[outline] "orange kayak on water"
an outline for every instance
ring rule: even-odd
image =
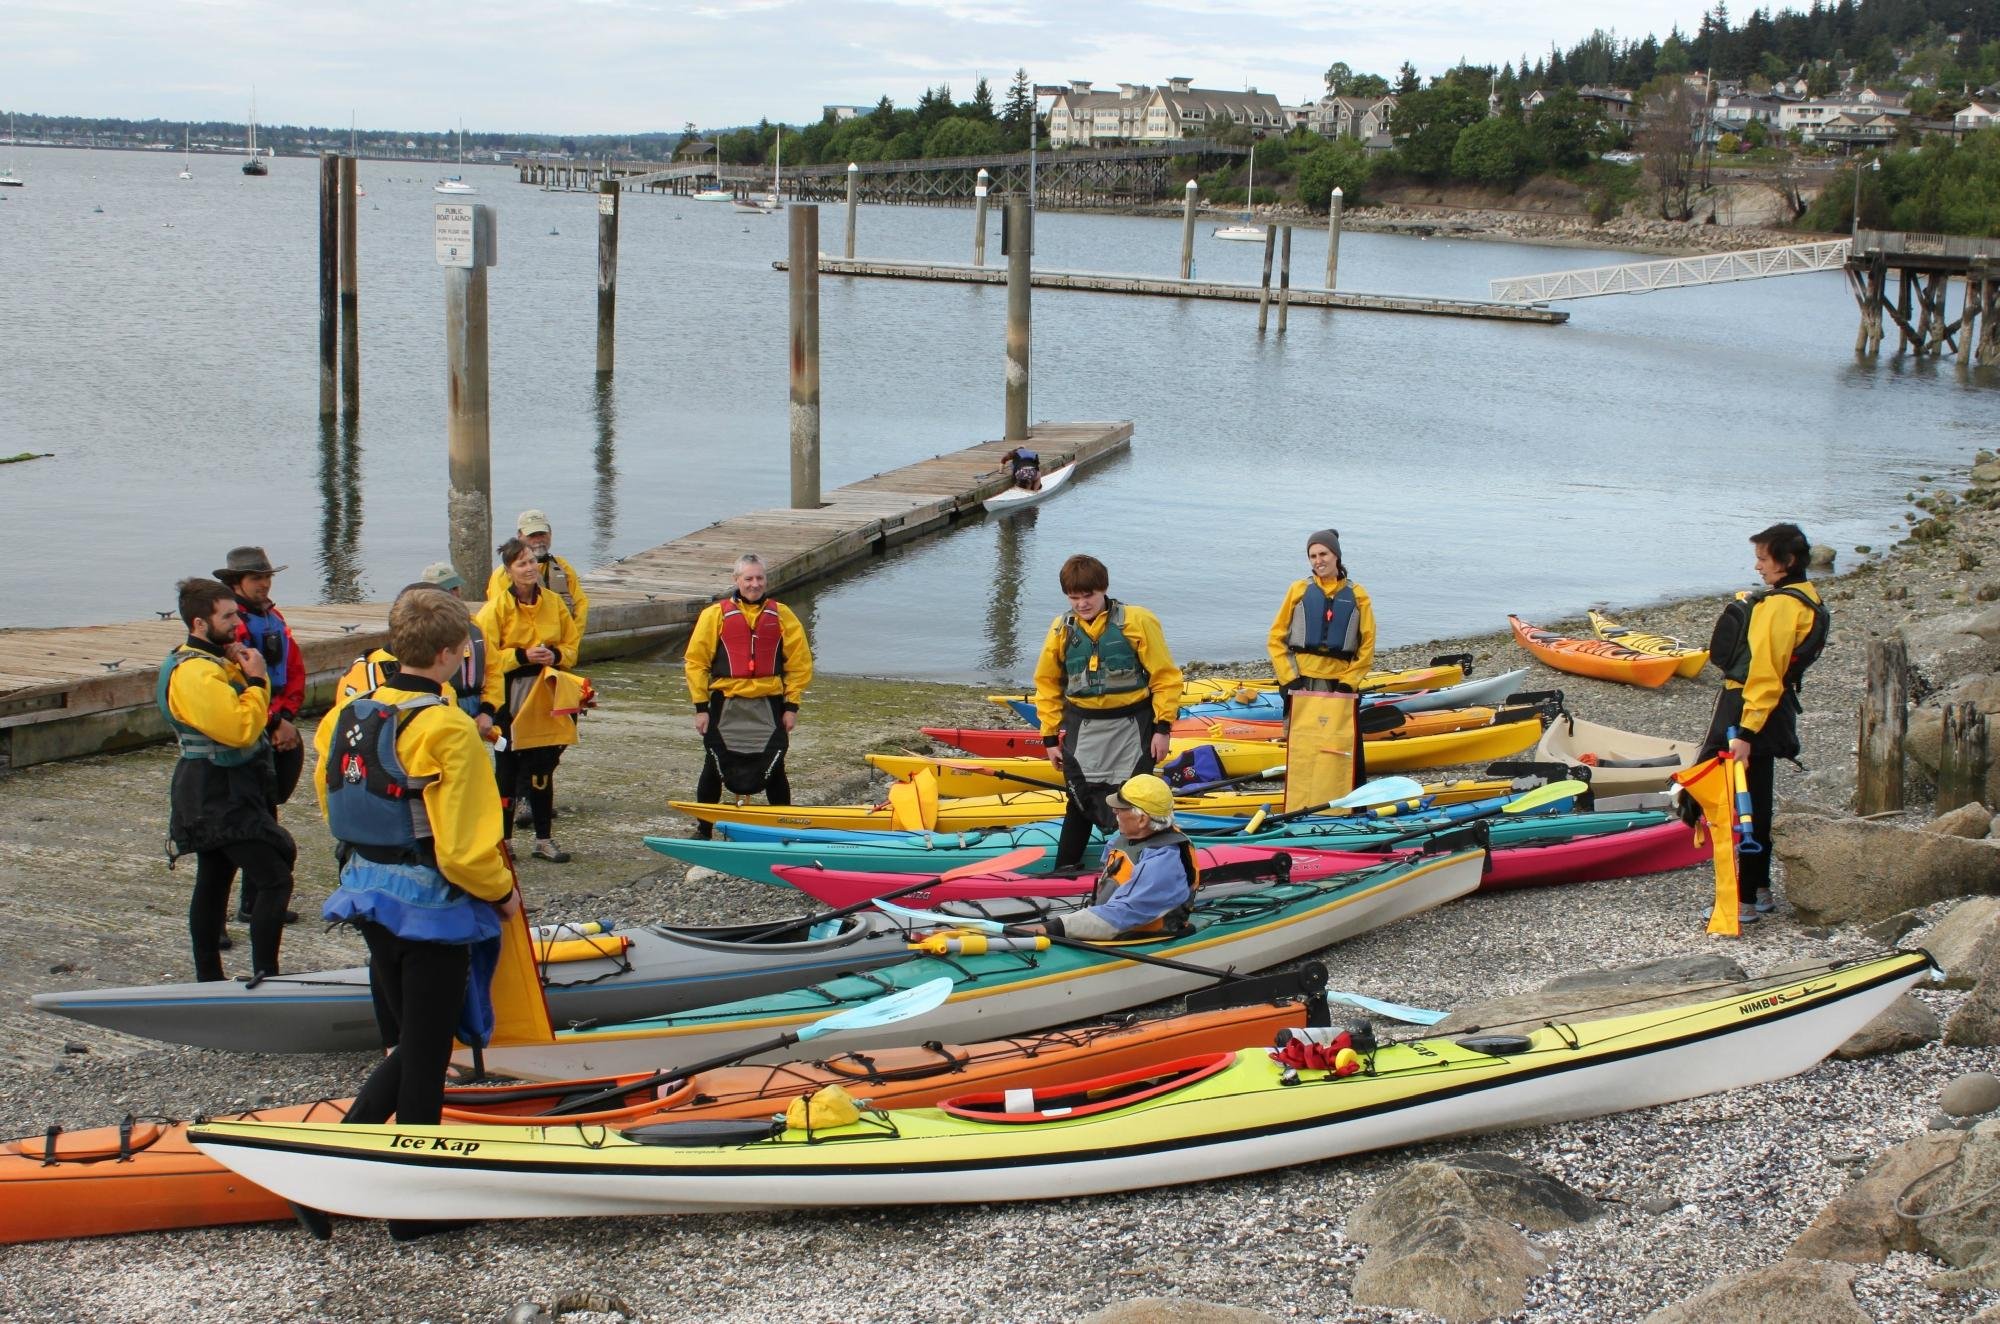
[[[1587,677],[1654,688],[1664,685],[1676,672],[1679,658],[1644,654],[1608,641],[1579,639],[1544,630],[1510,614],[1509,622],[1517,642],[1543,663],[1555,669]]]
[[[837,1083],[883,1107],[922,1107],[965,1091],[1059,1086],[1187,1055],[1270,1045],[1277,1030],[1306,1024],[1304,1000],[1289,999],[1126,1023],[1108,1023],[964,1045],[931,1045],[850,1052],[811,1061],[714,1069],[655,1090],[647,1077],[629,1076],[522,1085],[450,1088],[446,1097],[445,1122],[535,1126],[566,1100],[623,1086],[602,1110],[564,1116],[564,1120],[617,1128],[672,1121],[766,1117],[826,1084]],[[0,1244],[289,1219],[287,1203],[206,1156],[188,1142],[188,1121],[130,1119],[118,1126],[36,1135],[0,1144]],[[336,1122],[344,1118],[351,1100],[321,1101],[207,1120]]]

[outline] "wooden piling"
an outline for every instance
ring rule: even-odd
[[[1258,303],[1257,329],[1260,335],[1267,329],[1276,229],[1275,224],[1267,224],[1265,228],[1265,237]]]
[[[789,206],[789,260],[791,504],[794,509],[817,509],[820,505],[820,351],[818,279],[818,205],[796,203]]]
[[[352,157],[340,157],[338,163],[340,249],[339,300],[341,332],[341,392],[343,412],[350,417],[358,414],[360,398],[360,372],[357,249],[358,244],[357,200],[358,186],[358,161]]]
[[[448,384],[447,411],[449,549],[454,567],[464,582],[468,599],[482,598],[493,561],[488,352],[488,304],[486,268],[492,256],[493,224],[489,207],[474,203],[472,265],[445,267],[445,287]]]
[[[973,266],[984,267],[990,183],[990,173],[982,167],[977,176],[975,186],[975,221],[973,247]]]
[[[1343,219],[1344,199],[1343,190],[1335,186],[1330,195],[1328,234],[1328,248],[1324,287],[1330,291],[1337,288],[1337,274],[1339,249]]]
[[[599,184],[598,218],[596,372],[601,375],[613,372],[615,339],[615,312],[619,231],[620,187],[618,181],[607,179]]]
[[[1005,440],[1015,442],[1026,440],[1029,434],[1031,339],[1031,289],[1033,208],[1028,197],[1017,193],[1008,197],[1006,218],[1007,294],[1005,404]]]
[[[322,155],[320,160],[319,269],[320,320],[319,327],[319,411],[322,418],[336,413],[337,382],[338,300],[340,238],[339,233],[338,160],[333,155]]]
[[[1285,334],[1287,327],[1290,284],[1290,269],[1293,229],[1292,225],[1284,225],[1282,229],[1278,305],[1277,334]]]
[[[857,200],[858,180],[858,164],[850,161],[847,171],[847,186],[845,219],[846,225],[844,255],[849,260],[854,259],[856,248]]]
[[[1901,634],[1870,641],[1867,665],[1867,688],[1860,707],[1857,752],[1856,813],[1866,815],[1903,809],[1904,749],[1909,693],[1907,645]]]
[[[1195,230],[1195,216],[1198,188],[1197,182],[1191,178],[1185,185],[1183,223],[1181,240],[1180,279],[1184,281],[1192,279],[1194,266],[1193,257]]]
[[[1937,812],[1944,813],[1970,803],[1983,800],[1990,761],[1988,720],[1975,704],[1963,702],[1945,705],[1937,784]]]

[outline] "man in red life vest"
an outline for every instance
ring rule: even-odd
[[[802,696],[812,677],[812,653],[803,627],[789,607],[765,597],[766,571],[760,556],[745,553],[735,564],[733,593],[706,608],[693,627],[683,662],[695,715],[692,723],[704,742],[704,761],[694,797],[701,803],[720,803],[724,788],[739,796],[764,792],[772,805],[791,803],[784,760]],[[712,828],[704,822],[696,832],[709,837]]]

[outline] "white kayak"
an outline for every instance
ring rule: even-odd
[[[1078,465],[1073,462],[1040,477],[1040,487],[1034,490],[1012,487],[985,501],[984,508],[990,513],[1001,514],[1037,504],[1053,495],[1067,483]]]

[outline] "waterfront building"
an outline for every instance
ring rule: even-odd
[[[1316,103],[1310,125],[1314,132],[1326,138],[1350,138],[1359,141],[1371,154],[1392,150],[1391,121],[1397,99],[1392,95],[1372,96],[1346,96],[1328,94]]]

